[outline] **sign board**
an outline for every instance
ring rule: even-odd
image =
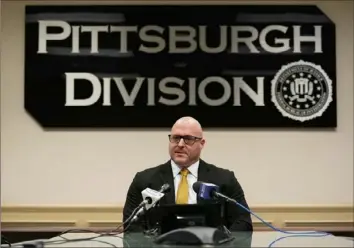
[[[201,5],[161,6],[153,5],[71,6],[26,6],[25,54],[25,110],[45,127],[169,127],[181,116],[194,116],[205,127],[337,127],[336,99],[336,62],[335,25],[317,6],[243,5]]]

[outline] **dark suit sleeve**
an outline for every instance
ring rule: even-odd
[[[123,210],[123,222],[125,222],[142,201],[143,200],[141,194],[142,189],[141,184],[141,176],[139,171],[135,176],[128,190],[125,203]],[[143,229],[144,224],[142,220],[141,220],[131,225],[130,225],[128,230],[131,231],[135,232],[142,231]],[[124,224],[124,229],[126,229],[128,224]]]
[[[234,203],[228,201],[227,206],[227,216],[228,224],[230,231],[253,231],[252,219],[250,213]],[[231,198],[235,200],[242,205],[248,209],[249,209],[243,190],[241,186],[237,180],[233,172],[230,172],[230,176],[228,181],[226,194]]]

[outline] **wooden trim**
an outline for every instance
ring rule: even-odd
[[[204,1],[198,0],[132,0],[128,1],[114,0],[103,0],[100,2],[90,0],[73,2],[69,1],[51,0],[47,0],[45,5],[83,5],[87,4],[96,5],[125,5],[129,4],[133,5],[142,4],[165,4],[163,5],[170,4],[181,4],[185,5],[198,4],[200,5],[205,4],[211,5],[230,4],[238,4],[257,5],[262,4],[267,5],[265,4],[279,5],[279,0],[267,0],[269,1],[261,0],[218,0],[220,1],[214,0],[202,0]],[[307,5],[311,5],[316,4],[316,1],[302,0],[288,0],[280,2],[283,5],[292,5],[296,4]],[[27,5],[35,5],[42,4],[42,1],[38,0],[33,0],[28,2],[28,3],[24,0],[17,2],[23,2]]]
[[[331,213],[348,212],[353,214],[354,210],[354,206],[346,205],[297,205],[299,206],[293,205],[276,205],[274,206],[258,206],[251,208],[252,211],[257,212],[277,213],[281,212],[282,213]]]
[[[20,226],[24,228],[30,228],[34,227],[39,228],[43,228],[52,227],[54,222],[56,227],[67,227],[69,226],[74,227],[76,226],[76,222],[74,221],[57,221],[59,220],[53,221],[49,220],[45,221],[41,221],[23,220],[14,220],[10,221],[2,221],[2,225],[5,224],[7,228],[8,227],[11,228],[15,228]]]
[[[290,221],[286,220],[284,221],[286,229],[294,229],[294,230],[307,228],[309,230],[314,230],[319,228],[322,230],[341,231],[345,231],[354,232],[354,222],[351,220],[313,220],[309,221],[303,220],[292,220]]]
[[[3,231],[26,231],[30,230],[35,231],[47,231],[56,230],[61,231],[74,228],[91,229],[100,229],[105,230],[113,229],[122,223],[123,206],[1,206],[2,216],[1,225]],[[327,231],[331,230],[336,231],[354,231],[354,210],[353,206],[345,206],[255,206],[250,209],[267,222],[278,228],[289,230],[320,230]],[[252,217],[254,225],[254,229],[261,231],[271,229],[255,217]]]
[[[27,213],[32,212],[59,213],[57,212],[64,213],[78,213],[76,212],[85,213],[108,213],[117,212],[121,213],[123,211],[123,207],[121,206],[64,206],[35,206],[27,205],[23,206],[19,205],[20,206],[2,206],[1,209],[3,213],[6,212],[16,212]]]
[[[36,205],[5,205],[1,207],[1,211],[4,212],[62,212],[100,212],[98,213],[107,212],[123,212],[123,206],[107,205],[103,206],[89,205],[76,205],[72,206],[64,205],[63,206],[57,205],[44,205],[40,206]],[[257,206],[251,207],[251,210],[255,212],[271,212],[278,213],[279,211],[284,212],[300,212],[304,213],[317,212],[332,212],[336,213],[341,212],[347,212],[354,213],[354,206],[348,205],[284,205],[265,205],[263,206]]]

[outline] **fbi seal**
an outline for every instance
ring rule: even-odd
[[[313,63],[300,60],[283,66],[276,74],[271,83],[271,99],[280,113],[285,117],[289,118],[296,121],[303,122],[308,121],[321,116],[326,110],[332,101],[333,88],[331,80],[325,71],[320,66]]]

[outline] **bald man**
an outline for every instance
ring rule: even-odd
[[[149,188],[159,190],[162,185],[166,183],[170,184],[172,192],[168,193],[161,199],[160,204],[196,204],[202,200],[198,198],[192,187],[194,182],[200,181],[212,183],[220,186],[220,192],[234,199],[244,206],[248,208],[243,189],[235,177],[233,172],[208,163],[200,159],[201,152],[205,144],[202,127],[196,119],[187,116],[177,120],[173,126],[169,135],[169,154],[171,159],[163,164],[147,169],[136,174],[128,190],[125,205],[123,211],[123,221],[126,221],[136,207],[143,201],[141,193],[144,189]],[[226,211],[227,215],[227,220],[226,227],[231,231],[252,231],[253,229],[251,218],[249,213],[234,204],[228,203]],[[144,229],[149,229],[153,223],[146,223],[146,220],[128,228],[132,231],[140,231]]]

